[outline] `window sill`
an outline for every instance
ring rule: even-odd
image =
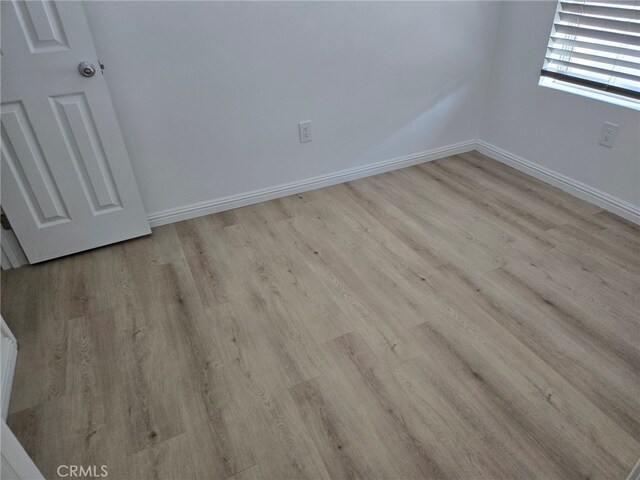
[[[640,101],[618,95],[600,91],[577,85],[567,83],[553,78],[545,77],[540,77],[539,85],[567,92],[608,103],[631,109],[640,111]]]

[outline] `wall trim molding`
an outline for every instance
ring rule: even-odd
[[[470,140],[416,153],[323,175],[234,195],[228,196],[152,213],[147,216],[151,227],[155,227],[201,216],[216,213],[257,203],[284,197],[342,183],[374,175],[471,151],[476,149],[477,141]]]
[[[572,195],[599,206],[636,224],[640,224],[640,207],[632,204],[586,184],[500,148],[482,140],[476,140],[476,146],[475,150],[489,157],[554,186]]]
[[[148,218],[151,228],[201,216],[216,213],[338,184],[459,154],[475,150],[491,158],[556,187],[572,195],[599,206],[636,224],[640,224],[640,208],[628,202],[498,147],[483,140],[478,139],[461,142],[438,148],[327,174],[279,185],[191,204],[148,214]]]

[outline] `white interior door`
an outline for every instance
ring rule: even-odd
[[[34,263],[150,233],[149,226],[108,90],[100,68],[94,45],[81,2],[27,1],[1,1],[1,43],[2,205],[29,261]],[[82,76],[77,67],[83,60],[96,66],[96,73],[90,77]]]

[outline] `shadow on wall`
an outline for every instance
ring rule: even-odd
[[[444,137],[443,133],[453,127],[458,128],[457,123],[468,108],[469,103],[474,101],[473,95],[474,85],[470,83],[461,81],[454,83],[450,83],[448,87],[422,100],[420,110],[416,109],[416,116],[406,119],[394,118],[396,126],[387,125],[386,134],[379,133],[382,140],[368,147],[362,147],[363,153],[357,157],[359,162],[364,163],[372,158],[391,158],[399,145],[405,144],[420,135],[426,145],[435,145],[438,139]]]

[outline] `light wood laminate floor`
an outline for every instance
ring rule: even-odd
[[[151,236],[2,274],[2,313],[21,344],[8,423],[47,478],[56,478],[57,465],[106,465],[111,479],[440,479],[624,479],[640,456],[640,230],[630,223],[474,152],[324,189],[154,229]]]

